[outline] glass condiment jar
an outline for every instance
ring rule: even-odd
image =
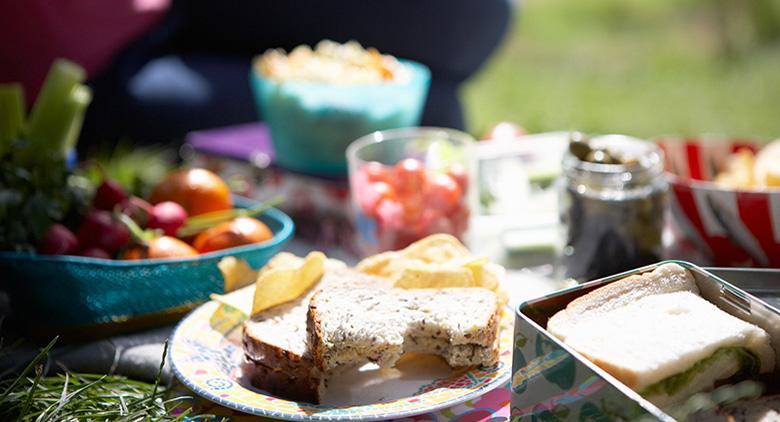
[[[564,156],[562,166],[563,171],[560,214],[565,233],[562,261],[567,276],[583,281],[592,280],[659,261],[662,253],[662,234],[665,224],[667,193],[668,188],[663,175],[663,153],[655,143],[620,135],[609,135],[585,139],[581,134],[573,134],[569,150]]]

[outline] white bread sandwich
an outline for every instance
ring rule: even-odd
[[[319,290],[309,302],[308,327],[313,359],[320,370],[326,372],[373,361],[381,367],[393,367],[404,352],[419,352],[440,355],[452,368],[476,365],[493,365],[498,359],[498,338],[500,310],[496,294],[491,290],[480,288],[401,289],[397,288],[340,288]]]
[[[573,301],[548,321],[547,330],[572,348],[656,405],[663,408],[678,403],[695,393],[713,388],[718,383],[774,371],[775,365],[775,353],[771,346],[768,334],[761,328],[728,314],[699,296],[694,277],[678,264],[666,264],[649,273],[630,277],[612,283],[591,292]]]
[[[320,281],[299,298],[273,307],[254,315],[243,324],[243,343],[246,364],[244,368],[253,385],[270,393],[286,398],[314,403],[319,403],[326,383],[326,378],[313,363],[307,342],[307,315],[310,298],[320,289],[346,286],[390,286],[393,282],[384,278],[370,276],[346,269],[333,269],[334,265],[326,265],[326,270]]]

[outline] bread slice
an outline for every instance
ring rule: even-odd
[[[660,406],[672,404],[693,393],[712,387],[717,380],[729,378],[741,370],[744,356],[758,358],[760,372],[770,372],[774,369],[775,359],[768,334],[762,329],[728,314],[699,296],[692,275],[676,264],[662,266],[648,274],[627,278],[596,290],[572,302],[548,322],[548,331],[628,386]],[[691,369],[690,376],[680,377],[678,384],[673,390],[659,388],[659,383]]]
[[[564,342],[569,334],[577,330],[577,325],[588,319],[597,318],[610,311],[624,306],[646,296],[683,291],[698,293],[698,289],[692,275],[682,267],[677,264],[665,264],[648,273],[628,277],[611,283],[576,299],[569,303],[565,309],[557,313],[548,321],[547,330]]]
[[[347,286],[374,286],[389,287],[393,282],[383,278],[370,276],[346,269],[327,271],[320,281],[305,294],[296,300],[279,305],[259,313],[245,322],[243,328],[243,341],[247,373],[253,385],[269,392],[286,398],[314,403],[319,403],[326,378],[314,365],[308,348],[306,326],[309,301],[316,292],[324,288],[335,288]]]
[[[499,305],[495,292],[482,288],[410,289],[385,288],[323,289],[313,296],[309,304],[308,318],[310,345],[315,363],[321,371],[330,371],[341,367],[373,362],[382,367],[392,367],[404,352],[424,352],[441,356],[453,367],[494,364],[498,358]]]

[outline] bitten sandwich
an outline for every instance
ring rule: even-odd
[[[303,259],[288,255],[277,256],[263,269],[256,284],[252,315],[243,325],[244,369],[253,385],[283,398],[317,403],[321,402],[330,376],[339,371],[371,362],[383,367],[393,367],[404,352],[419,352],[439,355],[452,367],[495,364],[499,357],[500,298],[493,290],[482,287],[398,288],[398,280],[359,272],[324,257],[321,253],[313,253]],[[461,260],[474,268],[447,267],[443,273],[450,274],[460,269],[470,277],[466,281],[482,280],[477,277],[480,261]],[[426,287],[432,277],[422,278]],[[440,285],[448,280],[435,278]],[[440,237],[431,240],[442,242]]]

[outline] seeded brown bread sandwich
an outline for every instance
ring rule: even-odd
[[[327,270],[320,281],[304,295],[293,301],[281,304],[254,315],[243,324],[243,341],[246,364],[245,369],[253,385],[281,397],[313,403],[319,403],[325,382],[324,376],[316,367],[311,358],[307,343],[306,321],[309,301],[316,292],[324,288],[350,286],[390,286],[391,282],[387,279],[365,275],[345,268]]]
[[[404,352],[423,352],[441,356],[453,367],[494,364],[498,359],[498,339],[500,310],[496,294],[491,290],[479,288],[404,289],[391,288],[336,288],[320,290],[310,299],[308,313],[308,329],[313,358],[318,368],[325,372],[373,361],[381,367],[393,367]]]

